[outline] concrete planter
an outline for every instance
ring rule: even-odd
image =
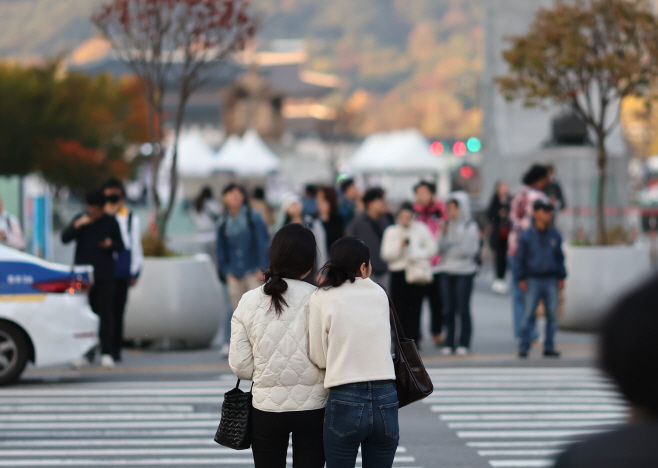
[[[589,331],[597,330],[610,307],[619,296],[646,278],[651,271],[649,249],[645,246],[573,246],[569,245],[564,248],[568,276],[564,293],[564,310],[559,322],[561,329]]]
[[[165,343],[175,343],[190,348],[206,347],[210,345],[218,330],[224,311],[220,309],[224,303],[218,278],[210,257],[204,254],[187,257],[163,258],[147,258],[140,278],[136,286],[130,290],[125,319],[124,336],[126,340],[149,341],[160,341]]]

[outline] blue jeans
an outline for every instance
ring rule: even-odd
[[[544,350],[549,351],[554,350],[555,342],[555,334],[557,330],[557,318],[559,295],[557,278],[528,278],[528,290],[525,296],[525,314],[521,342],[519,348],[520,351],[527,352],[530,348],[532,340],[532,331],[536,329],[536,310],[540,299],[543,299],[546,313],[546,329],[544,345]]]
[[[474,274],[461,275],[443,274],[440,279],[441,283],[441,288],[444,306],[444,319],[447,332],[445,346],[452,348],[458,347],[470,348],[470,344],[472,333],[472,324],[470,304],[474,279]],[[460,322],[460,334],[457,346],[456,345],[456,318],[458,315]]]
[[[512,280],[511,291],[512,295],[513,317],[514,332],[515,338],[520,340],[522,337],[522,330],[524,322],[526,303],[526,295],[519,287],[519,279],[516,273],[515,265],[516,259],[511,256],[508,259],[509,268],[512,273]],[[533,327],[532,334],[532,341],[536,340],[539,336],[535,327]]]
[[[374,381],[342,385],[331,388],[325,413],[324,428],[324,444],[327,468],[355,468],[359,446],[361,446],[363,468],[392,468],[399,440],[398,403],[397,393],[394,381]]]

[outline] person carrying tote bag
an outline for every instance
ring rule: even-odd
[[[290,434],[293,436],[293,468],[323,468],[325,461],[323,446],[323,423],[328,392],[324,389],[324,372],[310,360],[308,353],[308,331],[309,301],[316,287],[301,281],[313,269],[317,246],[312,231],[299,224],[291,224],[282,228],[274,237],[269,251],[270,267],[266,274],[266,284],[244,294],[232,317],[229,361],[230,367],[239,379],[253,380],[252,407],[249,424],[255,468],[285,468]]]
[[[354,468],[360,446],[363,468],[391,468],[399,442],[398,399],[395,383],[396,375],[391,354],[391,332],[389,302],[385,291],[370,279],[371,269],[369,249],[363,242],[353,237],[345,237],[335,242],[331,249],[329,261],[322,270],[324,280],[310,299],[309,334],[309,356],[318,367],[326,370],[324,385],[329,391],[324,428],[324,448],[328,468]]]
[[[389,287],[389,292],[398,314],[404,335],[408,338],[412,339],[419,345],[421,336],[420,331],[420,320],[423,300],[427,287],[433,280],[433,274],[430,260],[438,253],[438,245],[434,240],[428,227],[423,223],[414,220],[414,208],[409,202],[401,205],[396,220],[396,224],[387,228],[384,233],[381,251],[381,256],[389,265],[391,276]]]

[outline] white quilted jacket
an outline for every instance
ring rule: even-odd
[[[238,378],[248,380],[253,379],[253,406],[261,411],[278,412],[313,410],[325,408],[328,394],[324,387],[324,372],[311,362],[308,355],[308,331],[309,303],[310,297],[316,288],[301,281],[285,279],[289,287],[283,295],[289,307],[285,307],[279,317],[271,306],[271,297],[264,294],[262,286],[244,294],[232,317],[229,362],[231,368]]]

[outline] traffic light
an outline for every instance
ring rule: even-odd
[[[444,151],[444,147],[442,143],[438,141],[434,141],[430,146],[430,150],[433,155],[438,156],[442,155]]]
[[[465,164],[460,168],[459,173],[462,179],[469,179],[473,177],[474,173],[474,168],[469,165]]]
[[[478,152],[481,150],[482,144],[481,146],[481,142],[478,138],[474,137],[470,137],[467,141],[466,145],[469,152],[474,153]]]
[[[453,153],[458,156],[462,157],[466,154],[467,150],[467,147],[465,143],[461,141],[457,141],[453,146]]]

